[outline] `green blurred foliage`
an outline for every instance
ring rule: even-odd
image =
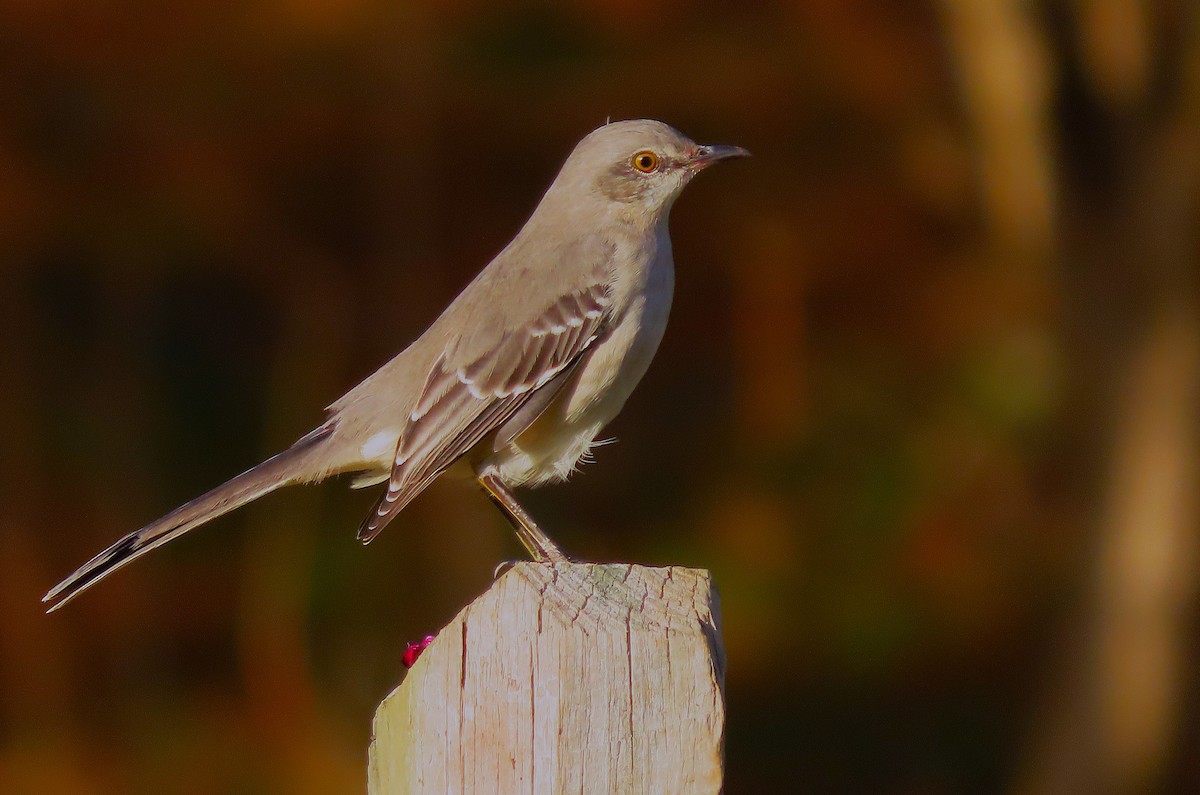
[[[1002,790],[1014,772],[1057,621],[1079,578],[1096,487],[1085,392],[1113,388],[1070,365],[1069,283],[1051,240],[1014,243],[996,228],[962,74],[939,5],[883,2],[701,3],[592,1],[574,5],[292,0],[247,3],[11,2],[0,8],[0,527],[0,791],[18,793],[362,792],[371,711],[398,679],[404,643],[438,627],[488,585],[494,564],[520,551],[487,502],[464,484],[437,484],[365,551],[352,534],[372,498],[331,485],[276,494],[140,562],[51,618],[40,615],[39,596],[108,542],[285,445],[319,421],[322,407],[413,339],[521,224],[577,138],[609,118],[660,117],[698,140],[745,145],[756,157],[706,173],[673,211],[678,275],[673,320],[654,366],[590,466],[570,485],[528,496],[532,509],[576,556],[709,567],[721,588],[729,662],[728,791],[984,792]],[[1102,170],[1112,152],[1082,148],[1087,167]],[[1086,142],[1064,104],[1061,130]]]

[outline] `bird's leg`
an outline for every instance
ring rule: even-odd
[[[569,560],[558,545],[547,536],[530,515],[517,501],[512,493],[499,477],[490,472],[478,475],[479,482],[490,499],[501,511],[512,525],[520,541],[536,562],[561,562]]]

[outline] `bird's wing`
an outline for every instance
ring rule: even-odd
[[[362,543],[371,541],[401,509],[456,460],[508,420],[537,395],[541,403],[546,390],[558,390],[566,379],[560,377],[576,365],[582,354],[608,331],[613,301],[609,291],[609,280],[598,276],[583,287],[566,292],[530,319],[500,333],[495,343],[479,354],[462,356],[454,339],[435,361],[400,436],[387,488],[357,534]]]

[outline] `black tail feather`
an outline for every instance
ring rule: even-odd
[[[299,440],[297,444],[136,531],[124,537],[86,563],[47,593],[41,600],[49,605],[47,612],[57,610],[100,580],[141,556],[193,529],[283,486],[320,478],[322,473],[311,466],[309,453],[330,434],[319,430]]]

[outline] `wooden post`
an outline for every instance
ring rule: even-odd
[[[375,714],[369,758],[369,794],[380,795],[407,793],[678,793],[718,793],[723,781],[724,669],[718,600],[708,572],[677,567],[651,568],[625,564],[522,563],[510,569],[445,627]]]

